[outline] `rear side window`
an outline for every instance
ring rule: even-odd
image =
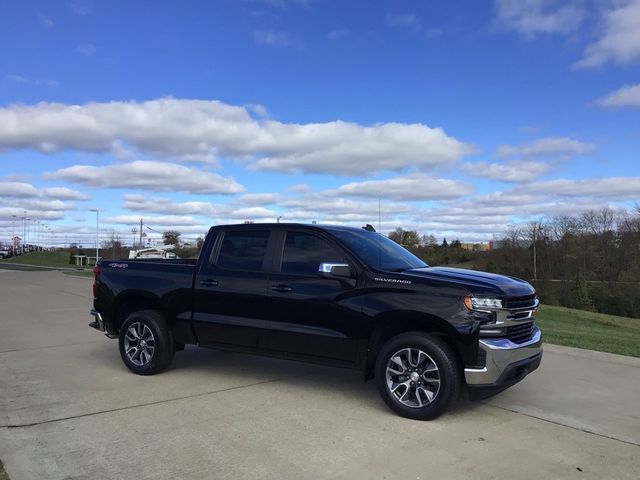
[[[218,256],[217,263],[217,267],[233,270],[261,270],[267,250],[267,246],[270,233],[269,231],[227,231],[224,235]]]
[[[309,275],[317,275],[319,266],[321,262],[344,263],[348,263],[343,255],[329,243],[321,238],[311,234],[299,232],[287,232],[283,253],[281,269],[282,273]]]

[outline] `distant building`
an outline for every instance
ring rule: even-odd
[[[493,242],[489,242],[471,243],[469,242],[461,243],[461,248],[470,251],[488,251],[493,249]]]

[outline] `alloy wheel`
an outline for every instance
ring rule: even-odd
[[[417,348],[404,348],[394,353],[389,359],[386,370],[386,382],[388,390],[396,400],[407,407],[420,408],[430,404],[435,400],[440,390],[440,372],[437,365],[429,355]]]
[[[155,339],[153,334],[149,327],[140,322],[134,322],[128,328],[124,340],[124,349],[129,360],[134,364],[138,366],[146,366],[151,360],[155,350]]]

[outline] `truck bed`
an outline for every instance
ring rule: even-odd
[[[196,263],[196,259],[139,259],[133,260],[126,259],[122,260],[101,260],[99,264],[100,272],[95,288],[101,292],[95,302],[95,307],[104,312],[108,318],[113,318],[117,312],[111,310],[112,305],[119,303],[123,296],[132,296],[141,295],[147,297],[151,291],[154,297],[159,300],[169,315],[182,318],[191,318],[192,292]]]

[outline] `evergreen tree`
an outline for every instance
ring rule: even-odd
[[[575,308],[586,310],[592,310],[592,304],[591,300],[589,296],[588,287],[585,279],[583,275],[578,275],[574,283],[573,290],[573,300]]]

